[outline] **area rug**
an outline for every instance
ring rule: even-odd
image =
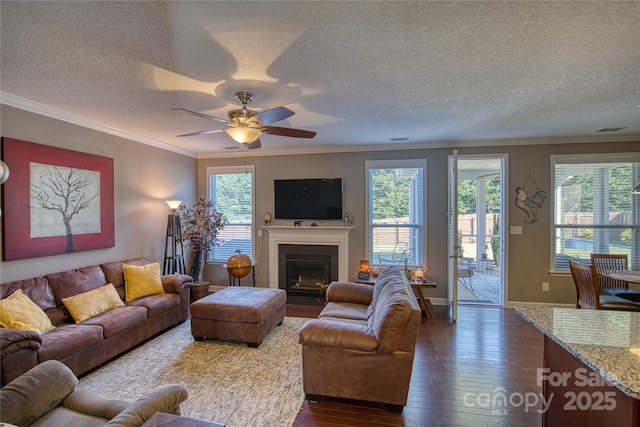
[[[189,321],[165,333],[81,379],[79,387],[90,389],[104,396],[117,399],[134,400],[154,386],[170,383],[184,384],[189,392],[189,397],[181,406],[182,416],[224,423],[227,427],[266,426],[284,427],[293,425],[304,400],[302,372],[301,347],[298,343],[298,331],[307,319],[291,317],[286,317],[283,323],[268,335],[257,349],[249,348],[246,344],[215,340],[195,341],[191,335]]]

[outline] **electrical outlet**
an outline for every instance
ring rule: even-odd
[[[546,292],[549,291],[549,283],[545,282],[543,282],[542,285],[542,290]]]

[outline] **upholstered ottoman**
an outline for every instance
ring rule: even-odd
[[[208,338],[246,342],[251,347],[258,347],[267,335],[284,320],[286,303],[286,292],[280,289],[245,287],[228,287],[205,297],[191,304],[191,329],[194,339],[198,341]]]

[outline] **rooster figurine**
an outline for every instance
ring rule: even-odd
[[[542,206],[543,201],[546,197],[546,193],[543,191],[537,191],[532,197],[528,197],[526,193],[522,187],[518,187],[516,190],[517,196],[516,201],[516,205],[521,209],[527,213],[528,217],[524,222],[527,223],[532,223],[536,221],[537,209]]]

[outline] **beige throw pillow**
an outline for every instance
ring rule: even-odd
[[[144,266],[128,265],[126,264],[123,266],[124,270],[126,301],[131,301],[146,296],[164,293],[164,289],[162,285],[160,271],[160,262],[155,262]]]
[[[0,300],[0,325],[4,327],[22,330],[34,331],[42,334],[54,328],[50,320],[43,310],[28,297],[22,293],[21,288],[12,293],[8,298]]]
[[[77,324],[83,321],[96,316],[114,308],[124,305],[112,283],[98,288],[70,297],[61,299],[63,303]]]

